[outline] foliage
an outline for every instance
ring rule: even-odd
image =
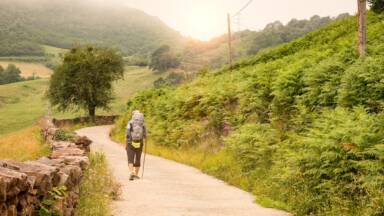
[[[64,186],[59,186],[61,187],[56,187],[52,189],[53,190],[49,192],[49,197],[46,198],[41,202],[39,211],[38,212],[39,216],[60,216],[62,215],[59,209],[56,208],[55,205],[58,201],[59,202],[64,199],[67,195],[66,190],[67,192],[67,188]]]
[[[62,141],[70,141],[74,139],[75,138],[75,134],[66,130],[60,128],[60,129],[57,130],[55,134],[55,140]]]
[[[373,111],[377,112],[382,111],[384,103],[384,98],[382,93],[380,93],[384,91],[384,85],[381,80],[384,80],[384,62],[382,58],[377,58],[369,57],[358,62],[349,69],[341,81],[341,87],[340,92],[339,103],[344,106],[351,107],[357,105],[363,105]]]
[[[65,55],[63,62],[57,69],[52,76],[50,83],[50,87],[47,93],[49,99],[52,105],[56,106],[61,110],[67,110],[76,107],[81,108],[88,111],[89,116],[95,116],[95,112],[96,108],[103,108],[107,109],[113,98],[112,95],[112,82],[122,78],[124,73],[122,57],[113,50],[105,48],[101,48],[90,46],[80,46],[71,49],[71,51]]]
[[[142,92],[127,102],[127,112],[118,121],[114,133],[117,138],[123,137],[126,123],[132,110],[139,109],[145,114],[151,140],[158,154],[194,165],[209,173],[255,194],[259,202],[270,207],[278,207],[286,209],[297,215],[383,215],[383,144],[382,105],[383,43],[384,15],[368,12],[368,53],[366,59],[359,59],[355,48],[357,26],[355,17],[338,20],[327,26],[304,37],[278,47],[261,51],[257,55],[236,62],[232,71],[227,68],[203,73],[192,82],[175,87],[156,88]],[[190,158],[184,155],[190,153]]]
[[[71,0],[59,1],[37,0],[2,0],[0,3],[1,12],[0,10],[0,56],[44,56],[45,52],[43,45],[69,49],[75,43],[91,43],[103,46],[113,47],[121,49],[125,55],[129,55],[138,54],[143,55],[147,55],[162,44],[171,44],[176,47],[180,45],[182,38],[180,34],[165,25],[160,19],[150,16],[139,10],[129,8],[117,2],[115,6],[109,5],[100,5],[90,1],[81,1]]]
[[[178,73],[174,72],[173,72],[168,75],[168,76],[164,78],[162,77],[158,79],[154,82],[154,87],[158,88],[160,87],[169,86],[173,86],[181,84],[183,82],[184,78],[183,74]]]
[[[371,8],[374,12],[380,13],[380,12],[384,11],[384,0],[368,0],[369,3]]]
[[[120,187],[111,176],[105,156],[101,153],[98,152],[90,154],[90,165],[88,169],[85,173],[80,187],[80,198],[78,206],[76,210],[76,214],[80,216],[89,216],[87,215],[102,216],[109,215],[109,205],[112,199],[118,199],[120,192]]]
[[[152,53],[151,58],[150,64],[149,66],[152,70],[162,72],[168,70],[168,69],[177,67],[179,64],[179,60],[171,50],[170,46],[166,45],[162,45]]]

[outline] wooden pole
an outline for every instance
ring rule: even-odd
[[[232,57],[233,59],[232,52],[232,40],[231,23],[231,18],[229,13],[227,14],[228,30],[228,40],[229,56],[229,63],[230,71],[232,71],[232,64],[233,60]]]
[[[361,58],[365,56],[366,54],[366,0],[357,0],[358,2],[358,21],[359,25],[358,30],[358,40],[359,38],[358,46],[359,54]]]

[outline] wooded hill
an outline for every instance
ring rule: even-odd
[[[74,0],[0,0],[0,56],[44,56],[44,51],[42,45],[47,45],[60,48],[69,48],[76,43],[93,43],[121,49],[125,55],[146,55],[154,50],[162,44],[178,45],[182,39],[178,32],[174,31],[157,18],[146,14],[141,11],[124,7],[120,5],[113,6],[97,5],[86,0],[78,1]]]
[[[233,47],[233,57],[236,59],[257,54],[260,50],[273,47],[281,44],[286,43],[304,36],[308,33],[323,27],[334,21],[349,17],[348,13],[341,14],[336,17],[321,17],[317,15],[313,16],[309,19],[301,19],[303,20],[294,19],[290,20],[287,24],[277,21],[267,24],[264,29],[257,31],[246,30],[233,33],[232,39]],[[228,35],[223,35],[207,42],[203,42],[194,40],[190,40],[185,43],[185,50],[181,58],[184,68],[198,70],[205,66],[211,68],[218,68],[228,63]]]
[[[330,25],[293,42],[259,52],[257,55],[237,62],[233,71],[226,69],[202,73],[196,80],[176,88],[161,88],[144,91],[128,102],[128,112],[119,120],[115,135],[123,141],[125,126],[132,111],[138,109],[144,112],[152,141],[154,145],[172,152],[167,156],[198,167],[206,172],[254,193],[263,205],[284,208],[298,215],[384,215],[384,117],[383,113],[384,93],[384,14],[375,14],[368,12],[368,53],[365,59],[359,59],[357,52],[357,18],[353,17],[334,22]],[[177,157],[187,151],[184,157]]]

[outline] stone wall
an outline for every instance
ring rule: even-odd
[[[80,124],[85,124],[90,122],[92,120],[88,117],[77,117],[79,118],[69,119],[53,119],[53,123],[58,127],[73,126],[71,125]],[[107,125],[114,124],[114,121],[120,116],[116,115],[112,115],[114,116],[95,116],[94,121],[92,124],[93,125]]]
[[[54,140],[57,129],[51,121],[47,119],[47,123],[44,129],[44,137],[51,147],[52,151],[49,157],[43,157],[34,161],[19,162],[7,160],[0,161],[0,216],[22,216],[39,215],[39,211],[42,206],[48,210],[56,210],[61,214],[65,216],[73,216],[75,213],[75,209],[78,202],[79,190],[80,184],[83,174],[89,163],[88,155],[91,142],[87,137],[76,137],[73,141],[67,142]]]

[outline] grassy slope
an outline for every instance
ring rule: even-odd
[[[336,22],[329,26],[288,44],[264,51],[253,57],[244,59],[236,63],[234,71],[222,70],[205,74],[191,83],[175,89],[161,89],[145,91],[129,102],[129,110],[120,120],[114,133],[115,139],[123,141],[125,125],[132,109],[140,109],[147,115],[146,119],[152,141],[152,152],[193,165],[232,184],[253,192],[263,204],[287,209],[299,215],[380,215],[384,213],[383,180],[380,173],[383,173],[383,129],[380,123],[380,115],[359,110],[349,110],[348,108],[359,105],[368,109],[379,110],[384,98],[377,93],[383,91],[378,80],[382,80],[384,47],[382,15],[368,14],[368,49],[369,57],[363,61],[357,60],[356,47],[356,18],[351,18]],[[344,107],[335,110],[336,106]]]
[[[31,126],[36,119],[42,116],[47,113],[48,104],[42,97],[44,93],[49,80],[43,79],[41,80],[30,81],[4,85],[0,85],[0,134],[5,134],[10,132],[19,130]]]
[[[32,160],[37,158],[43,155],[49,155],[49,149],[47,145],[43,144],[43,141],[41,140],[40,129],[39,127],[33,127],[25,129],[19,131],[8,134],[4,136],[0,137],[0,159],[9,159],[25,161],[26,160]]]
[[[23,82],[6,85],[0,85],[0,135],[19,130],[33,125],[34,121],[47,113],[48,107],[48,103],[43,97],[49,82],[47,79],[43,79],[33,81]],[[165,76],[167,74],[153,74],[149,69],[132,67],[127,69],[124,80],[118,81],[115,85],[116,99],[111,106],[111,111],[98,111],[98,114],[118,114],[124,111],[126,106],[126,102],[130,96],[143,89],[151,87],[154,81],[161,76]],[[54,116],[58,118],[70,118],[85,114],[82,112],[71,112],[61,113],[55,112]]]
[[[42,78],[46,78],[50,77],[53,72],[53,71],[42,64],[40,63],[29,63],[18,61],[0,61],[0,65],[4,68],[6,68],[9,64],[13,64],[20,69],[21,73],[21,76],[25,78],[32,76],[33,74]]]

